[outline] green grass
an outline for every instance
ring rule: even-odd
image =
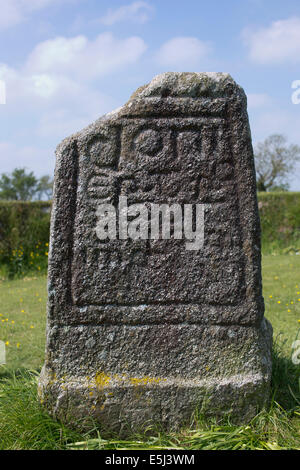
[[[300,328],[300,256],[294,255],[277,255],[275,256],[263,256],[262,264],[263,270],[263,290],[265,301],[265,315],[271,321],[274,331],[274,338],[280,338],[287,355],[291,353],[291,347],[292,343],[296,338]]]
[[[235,426],[228,422],[219,423],[209,422],[200,417],[188,428],[178,433],[167,434],[153,430],[151,437],[144,435],[133,436],[130,440],[122,441],[116,437],[109,440],[103,440],[94,428],[87,434],[79,434],[52,420],[40,405],[37,399],[37,378],[44,359],[46,296],[46,276],[10,281],[0,281],[0,339],[7,342],[7,365],[0,367],[0,449],[143,449],[268,449],[300,449],[300,367],[291,362],[292,344],[299,332],[300,322],[300,256],[293,255],[263,256],[263,275],[266,315],[273,325],[275,342],[274,352],[272,389],[273,397],[270,410],[262,412],[245,426]]]
[[[43,362],[44,357],[45,337],[46,315],[46,276],[27,278],[11,281],[0,281],[0,339],[6,343],[7,367],[14,369],[22,368],[33,369],[40,368]]]

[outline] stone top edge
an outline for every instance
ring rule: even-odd
[[[215,97],[223,95],[228,95],[232,93],[233,88],[237,87],[240,88],[228,73],[216,72],[166,72],[156,76],[147,84],[137,89],[132,95],[129,101],[139,98],[144,98],[153,96],[168,97],[166,96],[181,97],[188,97],[192,98],[201,97]]]
[[[178,98],[199,99],[236,98],[246,102],[246,96],[242,87],[238,85],[229,73],[219,72],[165,72],[155,76],[150,82],[138,88],[124,105],[103,115],[83,129],[65,138],[57,147],[57,152],[59,152],[67,145],[69,145],[77,139],[97,132],[98,128],[107,121],[114,120],[126,113],[134,102],[142,104],[146,99],[161,99],[165,98],[174,99]]]

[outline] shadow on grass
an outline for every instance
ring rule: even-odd
[[[276,402],[287,412],[293,412],[300,404],[300,365],[293,364],[291,357],[286,357],[283,353],[285,341],[281,340],[278,336],[274,342],[273,351],[272,387],[272,399]]]
[[[21,367],[16,369],[6,366],[1,366],[0,364],[0,382],[7,380],[20,378],[21,379],[31,379],[33,374],[34,375],[38,376],[40,374],[41,368],[40,368],[33,370],[28,369],[24,367]]]

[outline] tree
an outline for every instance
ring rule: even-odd
[[[45,194],[49,199],[52,194],[52,181],[48,175],[42,176],[39,180],[35,177],[33,172],[27,173],[25,168],[16,168],[10,175],[6,174],[2,174],[0,180],[0,199],[9,200],[16,200],[29,201],[35,199],[41,199]]]
[[[37,196],[40,201],[44,195],[48,200],[51,199],[53,190],[53,179],[48,175],[43,175],[39,180],[37,188]]]
[[[258,191],[287,190],[289,186],[288,183],[288,177],[294,168],[297,161],[300,161],[300,147],[297,145],[287,145],[287,140],[284,136],[277,134],[273,134],[267,138],[264,142],[258,144],[254,152],[257,180],[257,187]]]

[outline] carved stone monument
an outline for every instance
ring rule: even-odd
[[[46,360],[40,378],[39,391],[42,402],[53,416],[75,426],[90,416],[97,420],[105,430],[126,433],[144,428],[151,423],[172,429],[189,422],[196,410],[214,416],[230,414],[235,421],[246,421],[268,402],[270,385],[272,328],[265,319],[261,279],[260,230],[256,196],[255,173],[245,94],[229,75],[220,73],[165,73],[154,78],[151,83],[138,89],[127,104],[62,142],[57,150],[49,261],[48,314]],[[162,233],[151,233],[150,215],[156,211]],[[161,204],[170,208],[163,213]]]

